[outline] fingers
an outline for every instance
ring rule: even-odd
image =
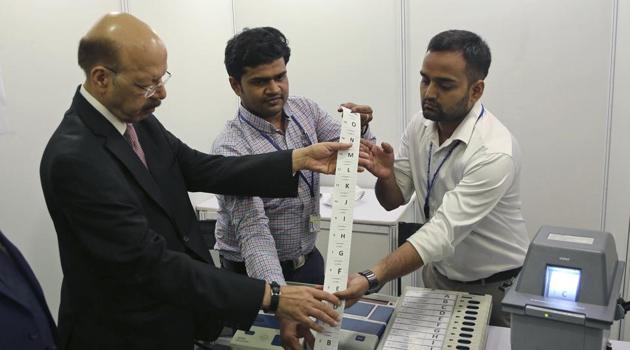
[[[347,300],[359,298],[364,295],[365,291],[366,290],[362,290],[361,286],[357,285],[351,285],[345,290],[334,293],[339,299]]]
[[[321,328],[312,321],[310,317],[314,317],[332,326],[336,326],[339,315],[329,304],[339,305],[340,301],[337,297],[329,293],[314,288],[301,286],[282,286],[281,293],[280,303],[275,315],[286,318],[302,323],[313,329],[318,330]],[[322,301],[328,301],[329,303],[320,302]]]
[[[367,105],[359,105],[351,102],[342,103],[338,109],[338,112],[342,112],[342,107],[349,108],[352,113],[356,113],[360,114],[361,120],[361,125],[367,125],[372,121],[373,117],[373,111],[371,107]]]
[[[280,319],[280,330],[283,348],[293,350],[300,350],[301,346],[299,342],[299,339],[301,336],[300,332],[301,328],[297,322],[292,321],[285,319]]]
[[[346,308],[348,308],[355,304],[356,303],[361,299],[359,298],[355,298],[357,299],[350,299],[346,300]]]
[[[341,112],[342,111],[341,107],[344,107],[350,109],[352,112],[352,109],[356,106],[358,106],[354,103],[350,102],[346,102],[346,103],[341,104],[337,111]]]
[[[282,345],[284,349],[289,350],[301,350],[302,348],[301,343],[300,345],[299,340],[297,337],[287,336],[283,336],[282,339]]]
[[[341,105],[351,110],[351,112],[356,113],[368,115],[371,115],[373,112],[372,108],[368,105],[358,105],[354,103],[350,102],[348,102]]]
[[[314,349],[314,345],[315,339],[314,335],[308,329],[304,329],[304,330],[299,332],[299,334],[303,334],[304,336],[304,341],[309,345],[311,349]]]
[[[358,166],[357,171],[362,171],[359,169],[368,169],[369,172],[372,166],[373,168],[373,164],[372,160],[363,158],[359,158],[358,162]]]
[[[381,146],[385,153],[393,153],[394,151],[393,147],[388,143],[384,142],[382,142]]]
[[[366,278],[356,273],[349,276],[348,284],[348,288],[342,291],[336,292],[335,295],[341,299],[356,299],[362,297],[369,288],[369,284]]]
[[[339,317],[339,314],[330,306],[324,303],[318,302],[313,305],[314,309],[311,314],[311,315],[332,326],[336,326],[336,321]],[[313,297],[320,301],[327,301],[332,304],[337,305],[342,304],[338,297],[322,290],[318,290],[313,288],[309,288],[309,292],[313,295]]]
[[[330,142],[324,142],[325,145],[334,151],[349,149],[352,145],[352,143],[331,142]]]
[[[359,153],[359,159],[357,171],[362,172],[366,170],[371,164],[372,159],[372,155],[369,151],[364,148],[364,146],[361,146]]]
[[[335,311],[329,306],[323,303],[318,303],[321,305],[316,305],[314,309],[310,311],[310,315],[320,320],[333,327],[336,327],[338,323],[337,320],[339,318],[339,314]]]
[[[371,113],[370,114],[366,114],[362,113],[360,114],[361,120],[361,125],[366,125],[370,123],[372,121],[373,117]]]
[[[365,139],[361,139],[360,141],[362,146],[364,146],[370,149],[374,146],[376,145],[370,141]]]
[[[311,319],[307,317],[306,320],[308,321],[301,322],[303,325],[320,333],[324,331],[324,327]]]
[[[329,293],[322,290],[317,290],[313,288],[309,288],[312,289],[312,293],[315,298],[322,301],[327,301],[335,305],[340,305],[341,301],[334,295]]]

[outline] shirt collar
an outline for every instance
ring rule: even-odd
[[[243,119],[249,124],[253,126],[257,129],[262,132],[271,133],[277,133],[278,129],[271,123],[260,117],[252,113],[240,103],[238,110],[238,115],[239,119]],[[283,108],[283,117],[287,123],[291,121],[290,117],[292,113],[287,101]]]
[[[477,101],[473,107],[464,119],[458,126],[453,133],[450,138],[453,140],[459,140],[467,145],[470,140],[473,132],[478,119],[481,115],[481,113],[484,109],[480,101]]]
[[[112,113],[89,92],[85,89],[84,85],[81,85],[80,92],[82,95],[88,102],[91,105],[108,120],[122,136],[126,130],[127,125],[119,119]]]
[[[467,145],[471,137],[478,119],[483,111],[485,113],[484,107],[480,101],[477,101],[452,134],[447,141],[443,143],[439,148],[450,145],[454,140],[459,140]],[[435,136],[437,139],[437,126],[435,122],[427,119],[425,119],[424,123],[425,127],[429,128],[436,134]]]

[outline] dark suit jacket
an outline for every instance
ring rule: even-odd
[[[191,349],[193,338],[202,339],[214,337],[220,331],[223,321],[246,330],[251,325],[261,304],[264,291],[264,282],[215,269],[199,231],[199,227],[187,191],[242,195],[273,196],[295,196],[297,192],[297,177],[291,175],[292,163],[290,151],[243,157],[210,156],[190,148],[165,129],[153,115],[134,125],[148,164],[148,171],[120,133],[76,91],[73,102],[45,149],[40,168],[41,181],[48,209],[56,227],[64,276],[59,317],[59,331],[63,346],[69,349]]]
[[[32,292],[39,302],[41,307],[34,310],[26,301],[22,295],[16,295],[0,278],[0,349],[15,350],[42,350],[49,346],[56,346],[56,344],[43,344],[42,339],[36,336],[37,327],[34,315],[38,313],[42,314],[49,322],[50,331],[57,342],[57,336],[56,327],[47,305],[41,288],[36,278],[28,264],[17,248],[0,232],[0,242],[6,249],[19,271],[15,271],[21,274],[30,285]]]

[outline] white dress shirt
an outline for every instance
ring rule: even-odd
[[[93,96],[85,89],[84,85],[81,85],[80,90],[81,95],[87,100],[87,102],[91,105],[107,119],[115,128],[122,136],[126,130],[127,126],[124,122],[119,119],[113,114],[102,104]]]
[[[520,155],[517,142],[505,126],[478,101],[451,136],[440,145],[436,123],[424,118],[420,111],[406,128],[395,162],[395,177],[407,203],[415,191],[420,209],[424,207],[427,190],[427,169],[430,161],[430,178],[436,177],[428,198],[429,218],[425,218],[423,227],[408,239],[417,251],[425,264],[432,262],[440,273],[452,280],[461,281],[471,281],[522,266],[529,243],[529,238],[521,211],[520,188]],[[436,169],[443,164],[436,176]]]

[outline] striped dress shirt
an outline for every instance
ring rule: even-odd
[[[215,247],[223,257],[231,261],[244,262],[249,276],[268,281],[275,281],[281,284],[285,282],[279,262],[293,259],[309,253],[314,249],[319,225],[311,225],[310,220],[311,215],[319,215],[319,174],[304,170],[300,173],[298,196],[294,198],[272,198],[229,196],[218,195],[219,209],[215,232],[216,240]],[[228,121],[223,131],[216,139],[213,145],[213,153],[228,156],[255,154],[273,152],[279,149],[296,149],[320,142],[338,140],[340,133],[340,121],[330,115],[314,102],[306,98],[290,96],[284,107],[284,114],[286,129],[284,133],[265,120],[251,113],[241,105],[232,120]],[[364,137],[374,140],[369,131]]]

